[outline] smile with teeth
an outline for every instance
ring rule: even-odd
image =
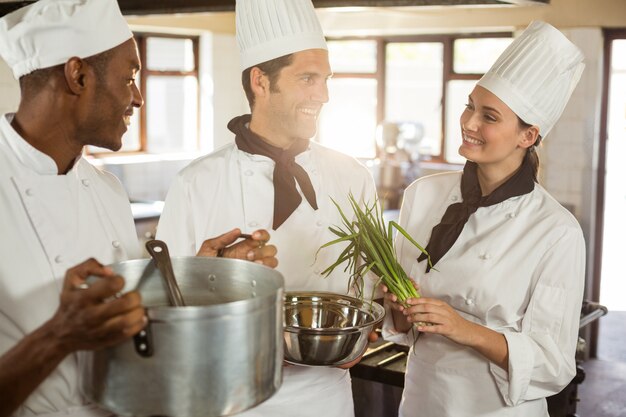
[[[123,117],[125,125],[128,126],[131,124],[131,117],[133,116],[127,115],[126,115]]]
[[[464,134],[463,136],[463,140],[468,143],[470,144],[477,145],[483,145],[484,143],[483,141],[476,139],[470,137]]]
[[[299,108],[298,110],[302,113],[303,113],[309,116],[317,116],[318,111],[316,109],[306,108]]]

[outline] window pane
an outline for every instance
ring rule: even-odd
[[[198,135],[198,91],[197,78],[190,76],[149,76],[147,80],[147,95],[150,101],[146,104],[147,120],[147,147],[149,152],[170,152],[195,151],[197,147]]]
[[[465,159],[457,152],[462,142],[460,124],[460,117],[468,101],[468,97],[476,84],[476,80],[453,80],[448,83],[448,87],[446,101],[446,147],[445,158],[448,162],[455,163],[464,163]]]
[[[377,100],[377,81],[372,79],[360,79],[341,78],[328,80],[330,100],[324,107],[320,121],[318,139],[320,143],[355,157],[375,157],[375,149],[376,110]]]
[[[353,73],[372,73],[376,72],[377,62],[377,50],[376,41],[372,40],[366,40],[362,41],[328,41],[329,57],[331,67],[334,73],[348,72]]]
[[[161,71],[190,71],[194,70],[193,41],[190,39],[164,38],[158,37],[147,37],[147,69]]]
[[[614,70],[626,70],[626,39],[620,39],[612,41],[611,65]]]
[[[513,40],[512,38],[474,38],[472,39],[457,39],[454,43],[454,65],[453,63],[454,72],[461,74],[482,74],[488,71],[491,66],[499,56]]]
[[[441,103],[442,99],[443,43],[391,43],[387,45],[386,56],[386,120],[393,122],[408,122],[423,126],[424,135],[419,146],[421,155],[439,155],[441,151]]]

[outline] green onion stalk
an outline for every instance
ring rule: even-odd
[[[327,277],[337,267],[347,262],[344,271],[351,271],[349,287],[355,287],[359,296],[363,296],[365,276],[370,271],[379,278],[373,290],[382,282],[390,291],[397,296],[400,303],[405,304],[407,298],[419,298],[420,295],[398,261],[394,245],[392,229],[395,229],[423,253],[429,256],[425,249],[420,245],[398,224],[394,221],[390,221],[386,227],[377,199],[369,206],[366,202],[362,208],[350,192],[349,201],[353,211],[355,220],[349,220],[337,202],[332,199],[340,214],[343,222],[343,226],[332,226],[328,228],[337,238],[321,246],[318,251],[330,246],[347,242],[348,244],[336,261],[321,273]],[[374,293],[369,298],[373,299]]]

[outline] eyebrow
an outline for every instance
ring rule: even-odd
[[[501,115],[501,112],[495,108],[488,106],[482,106],[482,108],[486,110],[491,111],[499,115]],[[472,100],[471,96],[468,96],[468,100],[472,103],[473,103],[473,98]]]

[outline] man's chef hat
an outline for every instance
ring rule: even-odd
[[[85,58],[111,49],[130,39],[133,35],[120,11],[117,0],[41,0],[0,18],[0,54],[11,68],[16,79],[35,70],[63,64],[73,57]]]
[[[545,137],[558,120],[579,80],[584,68],[582,52],[559,31],[549,24],[539,21],[533,21],[511,44],[502,54],[488,72],[477,83],[494,94],[525,122],[539,127],[541,136]]]
[[[327,49],[326,42],[311,0],[236,0],[236,35],[240,51],[241,64],[242,70],[279,57],[307,49]]]

